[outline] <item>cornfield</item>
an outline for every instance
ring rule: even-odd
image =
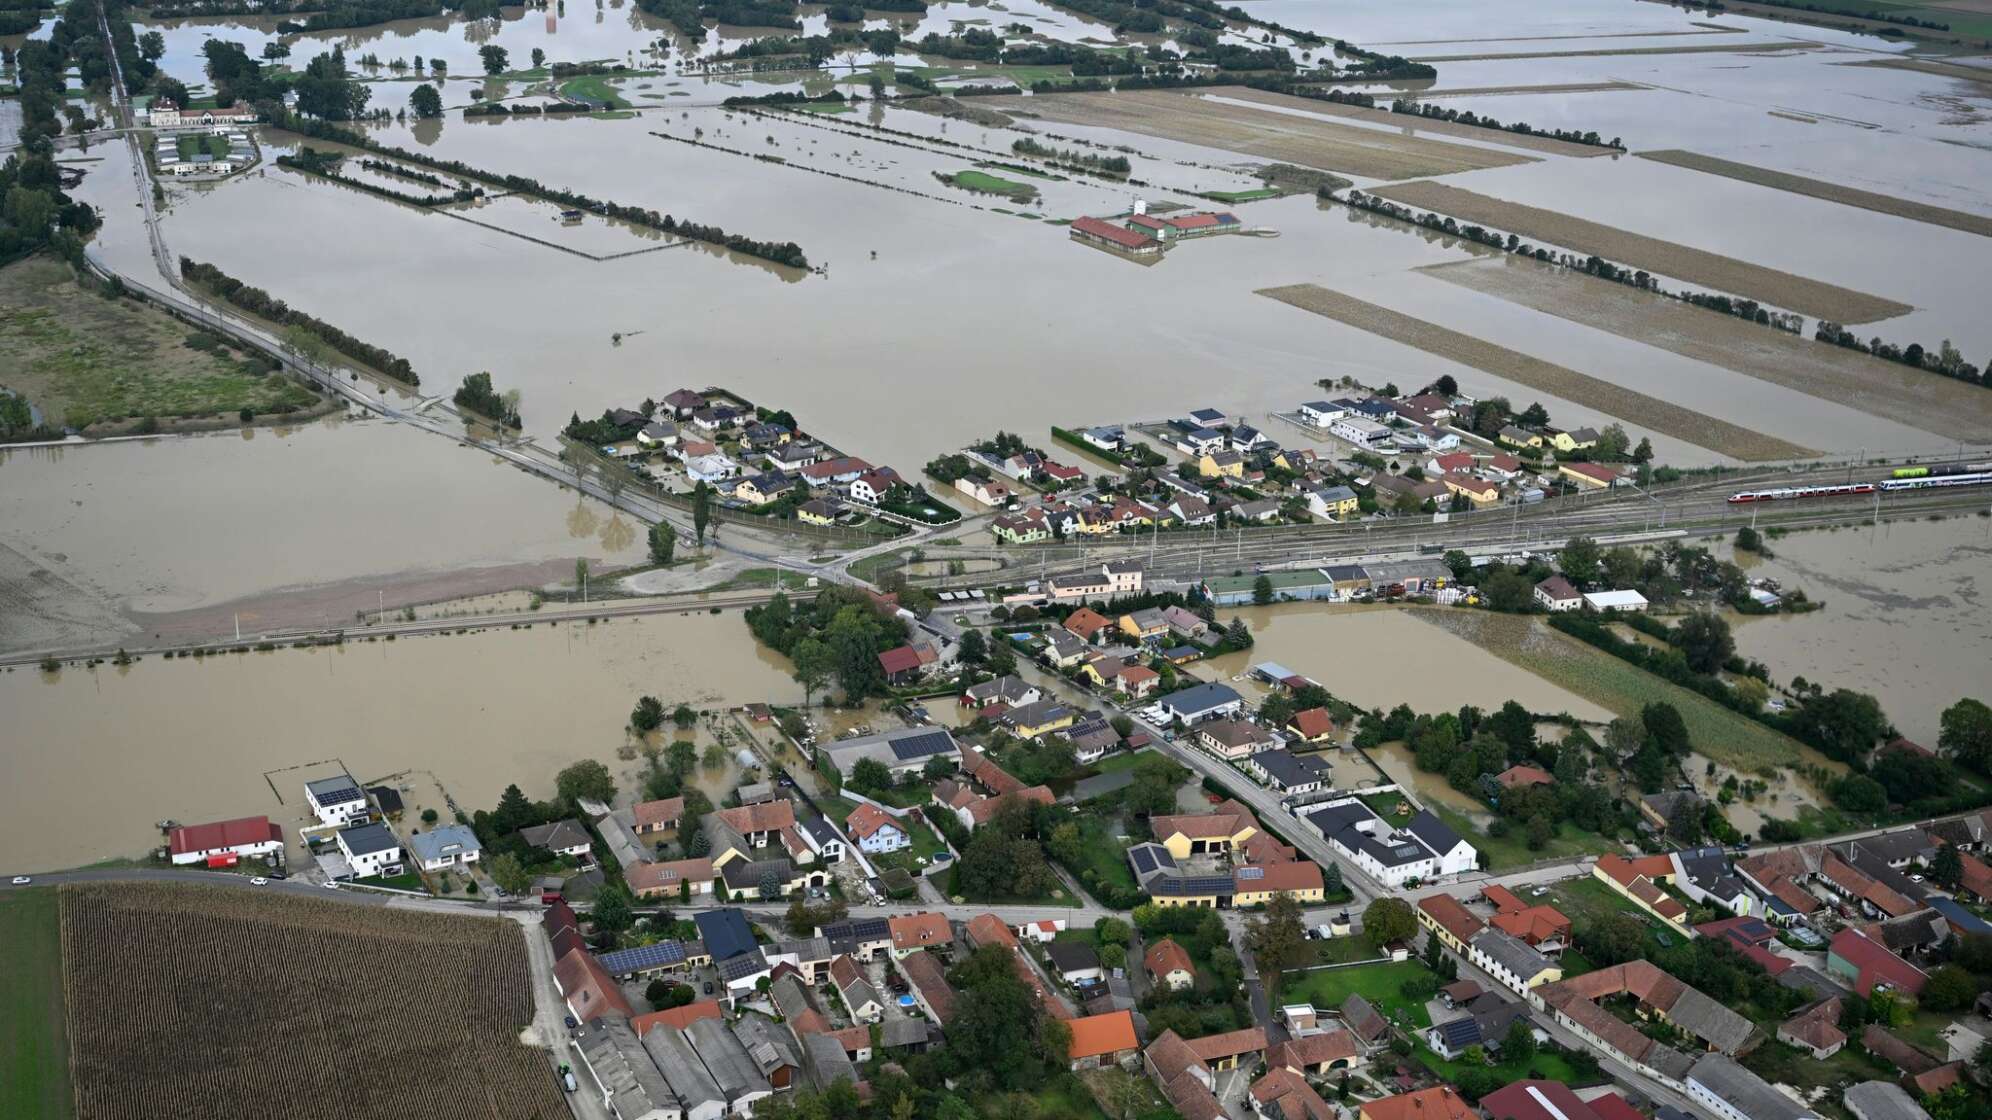
[[[570,1114],[546,1055],[520,1043],[518,1034],[534,1017],[531,976],[521,927],[509,921],[404,911],[225,888],[160,884],[65,885],[60,892],[61,931],[77,1116],[86,1120],[135,1120],[171,1116],[281,1116],[298,1120],[448,1119],[555,1120]]]

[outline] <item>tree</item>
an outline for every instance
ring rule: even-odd
[[[518,856],[511,852],[502,852],[485,863],[486,872],[500,888],[510,894],[523,894],[530,888],[532,880]]]
[[[1877,700],[1871,695],[1840,687],[1829,693],[1810,697],[1801,704],[1794,720],[1799,737],[1817,743],[1828,755],[1845,760],[1856,759],[1863,755],[1886,730],[1888,723]]]
[[[443,107],[440,95],[436,88],[427,82],[416,86],[411,92],[409,100],[410,107],[418,118],[435,118],[442,115]]]
[[[958,648],[958,659],[962,664],[973,666],[985,663],[988,653],[988,641],[980,630],[968,629],[962,633]]]
[[[1851,812],[1864,813],[1876,813],[1885,809],[1887,804],[1887,792],[1880,783],[1864,775],[1849,774],[1836,779],[1829,788],[1829,796],[1836,805]]]
[[[137,38],[141,56],[146,62],[156,63],[166,52],[166,44],[164,36],[161,32],[155,30],[145,32]]]
[[[1400,898],[1380,897],[1371,902],[1363,912],[1364,936],[1371,946],[1379,949],[1393,942],[1407,941],[1416,934],[1417,922],[1409,904]]]
[[[635,900],[628,887],[619,882],[611,882],[604,885],[598,892],[590,908],[589,917],[597,932],[618,933],[629,928],[634,924],[635,916],[634,912]]]
[[[545,53],[543,49],[535,47],[531,51],[531,55],[532,65],[534,69],[539,69],[544,65],[545,57]]]
[[[1685,756],[1691,749],[1690,737],[1684,721],[1679,712],[1672,704],[1664,702],[1647,703],[1641,710],[1641,721],[1649,738],[1663,750],[1674,756]]]
[[[1682,652],[1690,669],[1702,674],[1713,674],[1720,670],[1735,653],[1735,645],[1729,625],[1724,619],[1709,611],[1698,611],[1682,619],[1674,628],[1672,641]]]
[[[763,901],[773,900],[780,897],[783,892],[783,885],[779,873],[773,868],[769,868],[762,873],[758,885],[759,895]]]
[[[667,522],[661,522],[650,527],[648,533],[649,553],[652,564],[668,567],[673,561],[676,537],[675,532]]]
[[[602,762],[590,758],[572,763],[558,773],[555,784],[557,795],[563,803],[573,806],[583,799],[608,804],[614,799],[616,787],[610,772]]]
[[[1591,583],[1598,579],[1602,563],[1602,554],[1596,541],[1588,537],[1575,537],[1570,539],[1559,553],[1559,566],[1564,575],[1574,583],[1581,585]]]
[[[1982,773],[1992,774],[1992,710],[1982,701],[1972,698],[1964,698],[1945,709],[1941,716],[1938,746],[1958,764]]]
[[[652,696],[645,695],[640,698],[635,707],[630,718],[630,727],[639,733],[647,733],[655,730],[663,724],[664,712],[661,702]]]
[[[1533,587],[1525,577],[1510,569],[1502,569],[1481,582],[1480,589],[1492,610],[1512,613],[1526,611],[1533,601]]]
[[[1346,889],[1341,870],[1339,864],[1331,861],[1324,870],[1324,897],[1331,899],[1339,897]]]
[[[1532,1027],[1526,1019],[1518,1019],[1512,1024],[1502,1042],[1500,1051],[1504,1065],[1522,1065],[1532,1060],[1537,1052],[1537,1046]]]
[[[1539,428],[1547,425],[1550,419],[1549,415],[1544,407],[1538,402],[1532,402],[1519,416],[1520,423],[1526,427]]]
[[[1578,931],[1577,941],[1587,957],[1601,967],[1642,958],[1645,954],[1645,926],[1641,921],[1624,912],[1613,912],[1602,917]]]
[[[1944,844],[1937,850],[1931,865],[1930,877],[1939,884],[1954,890],[1960,885],[1963,874],[1963,866],[1962,859],[1954,845]]]
[[[1935,970],[1919,995],[1919,1003],[1927,1009],[1940,1012],[1960,1011],[1969,1008],[1978,995],[1978,984],[1971,972],[1954,963],[1948,963]]]
[[[852,787],[859,790],[883,790],[890,789],[893,783],[891,769],[884,763],[876,759],[864,758],[856,761],[853,765],[849,780]]]
[[[671,715],[672,722],[680,730],[688,730],[697,723],[697,713],[687,705],[681,703],[674,708]]]
[[[702,547],[708,526],[712,516],[712,492],[709,486],[702,480],[695,485],[692,497],[692,509],[696,541]]]
[[[1305,963],[1312,954],[1306,939],[1299,903],[1289,894],[1279,892],[1268,904],[1264,914],[1247,924],[1246,941],[1262,974],[1270,973],[1273,981],[1272,987],[1276,990],[1284,972]]]
[[[1472,574],[1473,566],[1470,555],[1462,550],[1454,549],[1444,553],[1442,559],[1453,575],[1455,582],[1463,582]]]
[[[1537,815],[1530,819],[1526,827],[1526,846],[1532,851],[1541,851],[1554,836],[1555,826],[1547,816]]]
[[[508,69],[508,52],[505,48],[492,44],[487,44],[479,48],[480,58],[485,72],[489,75],[497,75]]]
[[[806,707],[815,693],[827,685],[835,672],[836,662],[835,654],[825,642],[812,637],[803,639],[796,644],[791,655],[793,666],[793,677],[804,690]]]
[[[697,764],[697,749],[694,743],[680,739],[671,743],[666,754],[668,769],[681,784],[689,778]]]
[[[1252,597],[1255,605],[1269,605],[1274,601],[1275,595],[1274,586],[1270,576],[1262,573],[1256,577],[1253,583]]]
[[[436,809],[430,808],[422,810],[421,819],[424,824],[433,825],[439,820],[439,815]]]
[[[1128,950],[1125,944],[1108,943],[1100,946],[1099,955],[1102,965],[1109,970],[1119,970],[1125,966]]]

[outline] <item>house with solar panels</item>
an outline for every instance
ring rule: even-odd
[[[354,876],[362,878],[383,875],[397,875],[402,873],[402,850],[399,840],[385,824],[370,823],[342,830],[337,835],[337,845],[351,868]]]
[[[669,940],[639,947],[598,954],[598,961],[604,970],[616,977],[640,976],[645,974],[685,970],[691,967],[686,945],[681,941]]]
[[[871,760],[881,763],[896,775],[920,771],[930,759],[943,756],[957,758],[959,753],[955,739],[947,729],[933,727],[901,729],[829,742],[818,747],[819,756],[831,762],[840,774],[848,775],[860,760]]]
[[[1401,830],[1392,828],[1362,801],[1351,798],[1328,804],[1305,815],[1302,820],[1344,856],[1377,881],[1398,889],[1413,880],[1425,881],[1470,870],[1477,866],[1478,851],[1428,810],[1422,810]]]
[[[305,782],[305,791],[308,804],[321,824],[343,826],[355,819],[368,815],[368,802],[358,784],[350,776],[341,775]]]

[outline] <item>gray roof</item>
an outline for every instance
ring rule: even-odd
[[[658,1025],[643,1035],[642,1044],[674,1094],[689,1111],[712,1102],[726,1103],[726,1097],[690,1042],[685,1031],[667,1025]]]
[[[1754,1030],[1751,1022],[1723,1004],[1692,987],[1688,987],[1666,1014],[1670,1021],[1725,1053],[1739,1052],[1749,1040]]]
[[[1350,851],[1366,853],[1386,867],[1398,867],[1431,859],[1433,854],[1407,834],[1388,834],[1380,817],[1361,801],[1351,800],[1325,807],[1307,815],[1306,820],[1320,831],[1324,837]],[[1365,831],[1359,826],[1373,823],[1374,831]]]
[[[862,759],[872,759],[893,767],[904,768],[923,764],[926,759],[939,755],[958,753],[955,738],[944,728],[920,727],[893,730],[877,734],[834,741],[817,747],[844,773],[848,774],[853,766]]]
[[[718,961],[715,966],[722,979],[730,983],[744,979],[769,970],[769,966],[761,950],[757,948],[745,953]]]
[[[1453,579],[1452,570],[1439,559],[1367,563],[1362,566],[1372,583],[1388,584],[1412,580]]]
[[[1813,1111],[1781,1093],[1756,1075],[1724,1055],[1709,1052],[1695,1060],[1687,1076],[1710,1094],[1723,1101],[1747,1120],[1802,1120],[1816,1115]]]
[[[1896,1084],[1879,1080],[1860,1083],[1845,1090],[1843,1094],[1843,1105],[1859,1120],[1930,1120],[1928,1113]]]
[[[1551,962],[1541,953],[1525,942],[1499,929],[1486,928],[1473,938],[1472,947],[1514,975],[1525,979],[1539,974],[1551,966]]]
[[[733,1032],[759,1067],[764,1076],[783,1064],[801,1067],[801,1056],[794,1035],[765,1016],[752,1012],[743,1014],[732,1026]],[[771,1063],[767,1050],[771,1050],[776,1060]]]
[[[1091,946],[1075,942],[1053,942],[1045,947],[1046,957],[1062,972],[1079,971],[1101,968],[1099,955]]]
[[[804,1064],[817,1088],[826,1089],[839,1080],[849,1080],[854,1086],[859,1079],[857,1071],[840,1042],[833,1036],[826,1034],[811,1034],[803,1037]]]
[[[1321,760],[1313,755],[1297,756],[1284,748],[1257,752],[1251,756],[1251,762],[1267,773],[1271,781],[1288,788],[1297,785],[1320,781],[1325,767]]]
[[[1174,858],[1165,846],[1150,842],[1142,842],[1129,847],[1126,852],[1137,881],[1144,881],[1148,878],[1159,873],[1173,873],[1178,868]]]
[[[794,865],[787,857],[757,861],[731,860],[721,868],[722,876],[730,889],[736,891],[749,890],[758,892],[765,873],[772,870],[784,890],[796,876]]]
[[[850,984],[841,988],[841,993],[846,1002],[847,1006],[855,1010],[870,1004],[884,1005],[884,1001],[876,989],[861,972]]]
[[[1921,828],[1905,828],[1849,842],[1844,846],[1848,849],[1864,849],[1878,856],[1886,862],[1893,863],[1923,858],[1932,852],[1935,846]]]
[[[1227,684],[1208,682],[1165,696],[1161,703],[1173,711],[1192,717],[1219,709],[1229,704],[1242,702],[1242,697]]]
[[[1444,857],[1462,842],[1462,838],[1429,809],[1422,809],[1406,826],[1407,830],[1436,855]]]
[[[814,1009],[806,988],[798,977],[785,973],[771,984],[770,997],[785,1019],[793,1019],[805,1011]]]
[[[777,942],[774,948],[774,955],[793,955],[801,962],[829,961],[835,955],[828,940],[820,936],[810,938],[781,940]]]
[[[912,1018],[888,1019],[881,1027],[881,1046],[889,1048],[922,1045],[930,1040],[929,1026],[925,1020]]]
[[[604,1016],[585,1027],[578,1044],[584,1063],[621,1115],[643,1116],[655,1111],[676,1110],[678,1102],[672,1088],[661,1074],[646,1043],[638,1040],[627,1019],[616,1016]],[[652,1030],[652,1035],[665,1033],[667,1027]]]
[[[720,1020],[707,1018],[695,1021],[686,1028],[686,1033],[695,1051],[730,1102],[737,1101],[744,1097],[772,1092],[772,1088],[761,1072],[760,1067],[741,1042]]]
[[[461,852],[481,852],[481,845],[473,831],[464,825],[451,824],[439,827],[427,833],[415,833],[409,837],[407,846],[419,860],[435,861],[453,853],[445,850],[454,846]]]
[[[798,821],[798,828],[819,847],[842,843],[842,837],[826,817],[810,817]]]
[[[379,823],[372,823],[342,830],[338,834],[340,844],[351,854],[357,856],[398,849],[400,845],[399,841],[386,825]]]
[[[965,691],[966,695],[975,700],[984,702],[997,701],[1015,703],[1030,693],[1039,691],[1036,687],[1023,681],[1021,677],[1011,674],[969,686]]]
[[[349,777],[341,775],[305,782],[305,788],[319,805],[326,806],[364,800],[364,795],[357,784]]]
[[[592,844],[592,840],[585,827],[575,820],[567,819],[547,824],[532,826],[520,830],[520,835],[529,845],[555,851]]]
[[[657,862],[653,848],[635,834],[633,809],[625,808],[598,819],[596,823],[601,837],[620,866],[628,867],[641,863]]]

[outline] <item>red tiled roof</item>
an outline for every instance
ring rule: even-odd
[[[1101,630],[1114,625],[1113,621],[1087,607],[1082,607],[1069,614],[1064,623],[1064,628],[1078,636],[1089,640]]]
[[[1188,1049],[1201,1061],[1207,1063],[1263,1051],[1267,1044],[1265,1028],[1256,1026],[1249,1028],[1187,1040]]]
[[[998,944],[1013,948],[1018,947],[1019,941],[1015,934],[1005,922],[993,914],[982,914],[970,920],[966,927],[967,935],[972,944],[978,947],[991,944]]]
[[[861,840],[870,837],[884,827],[901,828],[890,815],[872,804],[861,804],[847,817],[846,826],[852,836]]]
[[[1527,904],[1507,888],[1496,884],[1491,884],[1483,889],[1483,895],[1488,902],[1496,907],[1497,911],[1504,912],[1519,911],[1527,908]]]
[[[896,916],[887,920],[896,951],[904,952],[930,945],[946,945],[953,937],[948,919],[940,913],[927,912],[912,915]]]
[[[1597,1120],[1596,1112],[1563,1083],[1544,1080],[1524,1080],[1510,1083],[1482,1097],[1479,1103],[1490,1120]]]
[[[1412,1093],[1402,1094],[1362,1104],[1359,1115],[1365,1120],[1478,1120],[1477,1114],[1455,1090],[1448,1086],[1440,1086]]]
[[[1553,784],[1554,780],[1550,774],[1537,767],[1526,765],[1515,765],[1498,775],[1496,780],[1502,787],[1511,789],[1520,786],[1528,786]]]
[[[922,662],[917,651],[911,645],[904,645],[880,653],[876,658],[887,675],[894,675],[918,669]]]
[[[624,1018],[633,1017],[634,1011],[619,987],[593,955],[584,949],[575,949],[559,959],[554,970],[555,980],[571,1012],[582,1022],[588,1022],[605,1015],[618,1015]]]
[[[743,834],[775,831],[786,828],[793,828],[796,823],[792,804],[788,801],[778,799],[727,809],[718,810],[716,815],[727,824]]]
[[[1178,970],[1194,975],[1194,966],[1186,950],[1173,940],[1165,938],[1152,945],[1144,956],[1144,968],[1159,980]]]
[[[1896,955],[1858,930],[1844,928],[1833,939],[1829,947],[1830,954],[1853,966],[1857,971],[1855,989],[1859,995],[1867,996],[1877,982],[1884,982],[1912,994],[1920,991],[1929,978],[1924,972]]]
[[[682,816],[684,801],[682,796],[657,800],[641,802],[631,807],[635,825],[640,829],[658,825],[669,825],[674,823]]]
[[[1306,739],[1311,740],[1334,734],[1335,729],[1334,721],[1326,709],[1321,707],[1316,707],[1297,712],[1288,720],[1289,724]]]
[[[249,845],[284,841],[281,826],[270,822],[266,815],[177,827],[170,832],[169,848],[176,855]]]
[[[1123,248],[1136,249],[1156,245],[1155,238],[1091,217],[1080,217],[1072,222],[1070,228],[1074,233],[1081,233],[1107,241]]]
[[[1484,928],[1482,922],[1468,911],[1458,899],[1447,893],[1436,893],[1419,899],[1417,905],[1422,912],[1458,941],[1465,942],[1470,940]]]
[[[1087,1058],[1108,1056],[1137,1049],[1139,1045],[1131,1011],[1121,1010],[1109,1013],[1074,1019],[1067,1022],[1070,1033],[1069,1058],[1075,1061]]]
[[[1495,927],[1533,945],[1562,936],[1567,936],[1571,928],[1570,920],[1552,906],[1540,905],[1517,911],[1510,911],[1496,915],[1491,922]]]
[[[631,1019],[631,1025],[639,1038],[657,1026],[668,1026],[683,1030],[695,1022],[704,1019],[723,1019],[722,1010],[716,1002],[709,1000],[702,1000],[683,1006],[639,1015]]]
[[[1620,472],[1613,468],[1599,464],[1583,462],[1561,463],[1561,468],[1566,471],[1583,475],[1601,482],[1615,482],[1621,477]]]
[[[1220,223],[1217,215],[1209,213],[1197,213],[1176,217],[1172,217],[1164,219],[1167,224],[1181,230],[1202,229],[1215,227]]]
[[[1592,1099],[1588,1104],[1600,1120],[1646,1120],[1645,1116],[1636,1109],[1619,1094],[1614,1091]]]

